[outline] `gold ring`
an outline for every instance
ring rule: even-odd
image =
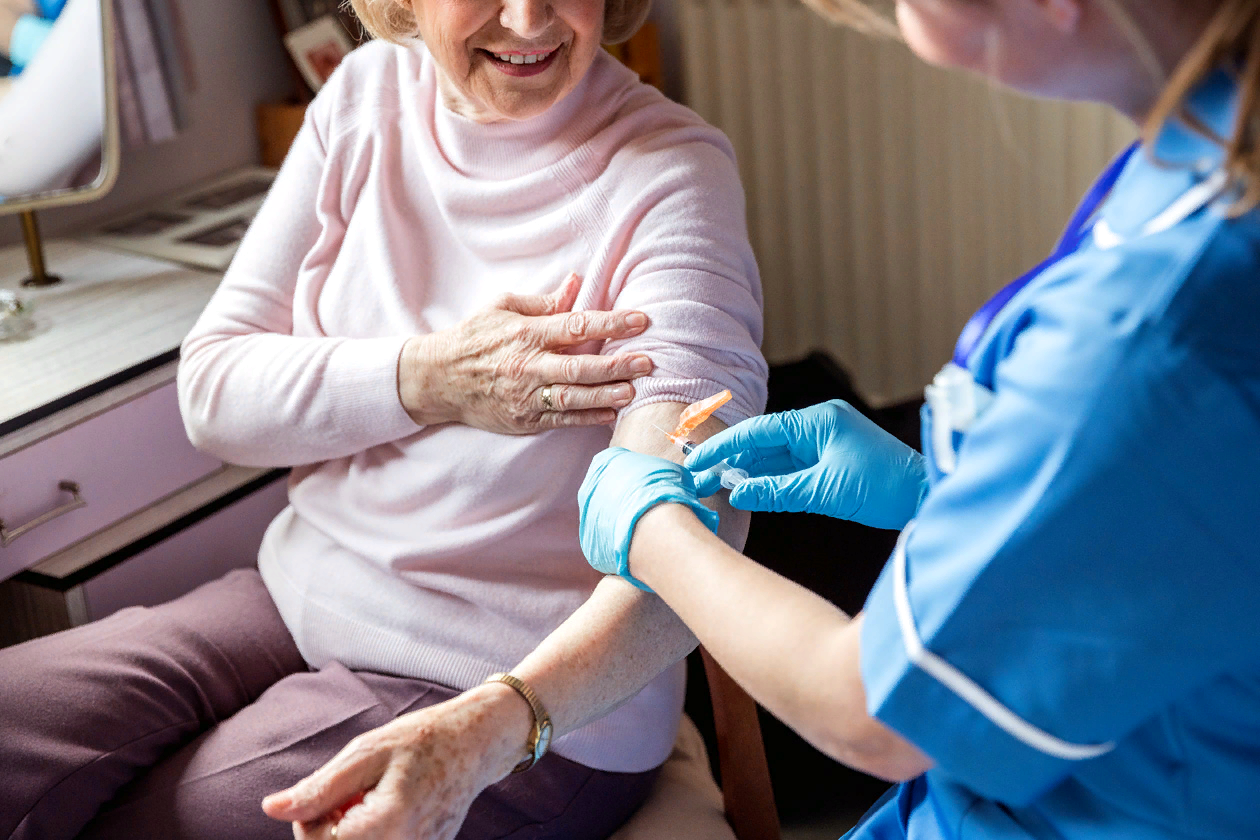
[[[540,395],[542,404],[547,411],[555,411],[556,407],[553,401],[552,394],[552,385],[547,385],[542,388]]]

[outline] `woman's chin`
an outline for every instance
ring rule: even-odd
[[[567,48],[554,51],[545,66],[535,71],[531,65],[509,65],[505,67],[492,59],[483,58],[475,76],[475,91],[478,99],[501,119],[524,120],[541,115],[562,99],[574,86],[571,56]]]
[[[562,89],[534,90],[509,90],[497,89],[491,91],[482,100],[498,118],[517,121],[529,119],[543,114],[562,98],[566,91]]]

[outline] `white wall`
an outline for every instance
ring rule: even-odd
[[[797,0],[674,0],[682,39],[687,103],[728,134],[734,146],[747,199],[749,234],[759,263],[766,304],[765,354],[772,363],[796,359],[816,348],[826,350],[852,373],[859,391],[875,406],[915,398],[951,355],[954,341],[970,314],[994,292],[1045,257],[1082,192],[1115,152],[1132,139],[1133,128],[1101,107],[1037,101],[997,90],[975,76],[927,67],[901,44],[878,41],[826,24]]]
[[[197,89],[189,98],[189,126],[176,140],[155,146],[124,150],[119,181],[110,194],[98,202],[39,212],[40,224],[45,238],[83,230],[155,198],[222,172],[258,161],[258,152],[253,112],[257,102],[286,98],[292,91],[292,82],[282,44],[273,25],[267,0],[180,0],[195,61]],[[16,216],[0,216],[0,246],[21,241]]]

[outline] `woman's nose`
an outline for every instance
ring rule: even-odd
[[[542,35],[550,24],[554,13],[550,0],[503,0],[500,17],[500,22],[503,27],[526,39],[533,38]]]

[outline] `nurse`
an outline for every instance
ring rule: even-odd
[[[838,761],[898,783],[852,832],[852,838],[1255,838],[1260,829],[1260,566],[1260,93],[1260,0],[898,0],[897,21],[909,48],[933,64],[963,67],[1030,94],[1111,104],[1143,128],[1143,139],[1099,177],[1050,258],[1002,292],[968,323],[952,360],[928,389],[923,457],[895,441],[841,402],[747,420],[699,446],[683,467],[616,448],[597,456],[580,493],[583,547],[593,566],[656,591],[738,681],[766,707]],[[812,511],[902,531],[899,543],[860,615],[853,617],[726,547],[711,533],[716,517],[695,500],[717,488],[706,468],[725,458],[754,476],[729,496],[737,509]],[[845,574],[841,545],[834,573]]]

